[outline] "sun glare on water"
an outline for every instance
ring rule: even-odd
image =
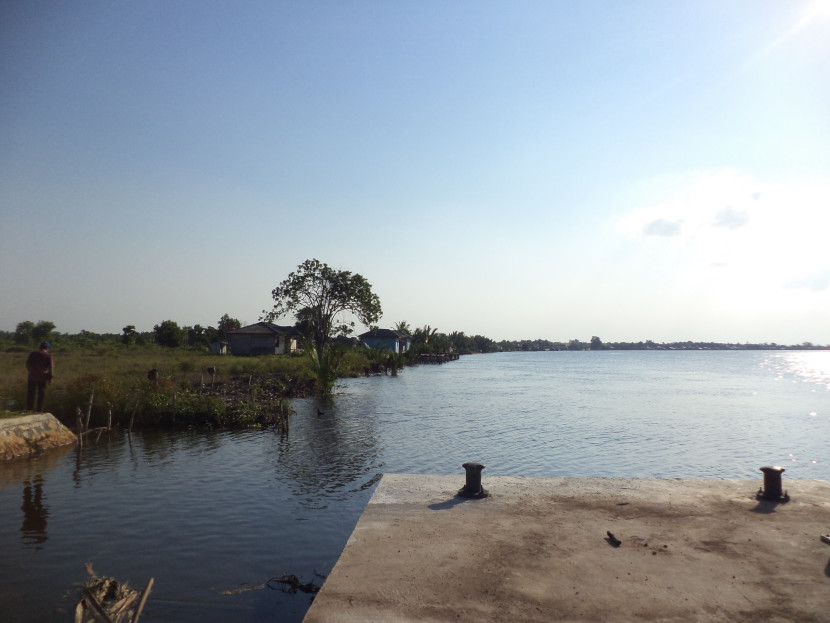
[[[773,367],[778,369],[779,378],[789,377],[794,382],[805,382],[813,385],[819,390],[824,389],[830,392],[830,351],[801,351],[801,352],[778,353]],[[810,412],[810,416],[817,416],[819,412]]]

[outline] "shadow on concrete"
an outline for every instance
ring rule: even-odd
[[[830,560],[829,558],[826,566],[825,569],[825,575],[828,577],[830,577]]]
[[[758,504],[750,511],[752,512],[762,514],[770,514],[774,513],[779,505],[783,505],[788,502],[785,500],[772,500],[758,499]]]
[[[463,497],[459,496],[455,496],[443,502],[428,505],[429,509],[438,511],[443,510],[447,510],[452,508],[462,503],[466,502],[475,501],[476,498]]]
[[[619,539],[616,538],[614,534],[609,531],[607,534],[608,535],[604,540],[610,545],[616,548],[620,547],[622,543]]]

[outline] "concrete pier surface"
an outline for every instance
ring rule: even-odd
[[[304,623],[537,621],[742,622],[830,622],[830,546],[820,539],[830,531],[830,481],[783,479],[791,501],[783,503],[755,499],[764,481],[759,471],[759,480],[729,480],[481,477],[491,496],[480,500],[455,497],[465,482],[464,476],[384,475],[339,559],[304,619]],[[616,547],[607,532],[621,543]]]

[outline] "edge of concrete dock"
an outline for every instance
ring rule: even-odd
[[[790,499],[758,499],[763,480],[484,477],[482,484],[490,496],[475,500],[455,495],[466,485],[463,476],[385,474],[305,618],[304,623],[492,621],[696,621],[719,622],[779,621],[830,622],[830,546],[820,539],[830,531],[830,482],[814,480],[788,480],[783,484]]]
[[[77,436],[52,415],[48,413],[34,413],[10,417],[0,418],[0,461],[14,459],[58,447],[77,443]]]

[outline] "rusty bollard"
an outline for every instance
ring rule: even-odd
[[[464,487],[460,489],[457,495],[462,497],[471,498],[481,498],[488,497],[489,493],[481,486],[481,473],[485,466],[479,463],[473,462],[467,462],[462,465],[466,471],[466,483]]]
[[[764,474],[764,486],[758,492],[756,496],[759,499],[782,502],[786,502],[790,499],[787,492],[782,492],[782,473],[786,470],[778,466],[766,466],[759,468]]]

